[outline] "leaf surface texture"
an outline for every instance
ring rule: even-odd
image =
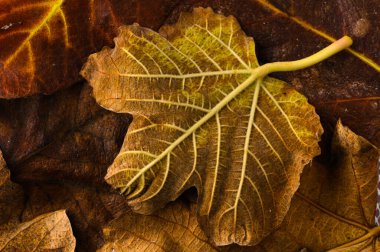
[[[245,35],[235,18],[215,14],[211,9],[195,8],[192,13],[182,13],[176,24],[162,27],[159,33],[136,25],[121,27],[119,36],[115,40],[116,47],[112,50],[107,48],[90,57],[82,72],[94,89],[94,94],[99,104],[110,110],[122,113],[131,113],[134,118],[121,151],[109,168],[106,177],[107,182],[127,195],[135,211],[148,214],[174,200],[187,189],[195,185],[199,194],[198,214],[207,232],[218,245],[234,243],[250,245],[258,242],[280,224],[288,209],[291,197],[298,187],[300,174],[305,164],[319,153],[318,143],[322,130],[314,108],[307,103],[307,99],[284,82],[269,77],[258,81],[251,70],[258,67],[253,39]]]

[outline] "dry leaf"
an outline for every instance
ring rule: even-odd
[[[179,12],[188,10],[194,6],[210,6],[215,10],[238,17],[246,33],[255,35],[255,40],[260,49],[259,58],[264,62],[271,62],[298,59],[309,55],[317,48],[321,48],[334,38],[339,38],[346,33],[355,39],[353,47],[356,54],[342,54],[314,67],[294,73],[276,74],[291,84],[308,97],[310,102],[317,107],[317,111],[330,124],[332,132],[337,118],[341,118],[346,125],[380,147],[379,112],[380,89],[378,89],[379,75],[376,69],[380,69],[377,38],[379,33],[380,21],[377,14],[380,10],[377,0],[360,0],[320,1],[308,3],[285,0],[252,0],[248,1],[236,0],[194,0],[188,1],[168,0],[120,1],[115,0],[93,1],[77,1],[73,0],[57,1],[41,1],[41,6],[30,0],[2,0],[0,6],[3,14],[0,18],[0,96],[7,97],[23,96],[38,92],[50,93],[57,89],[71,85],[79,77],[77,73],[88,54],[97,50],[106,44],[111,45],[117,26],[137,22],[144,26],[156,29],[161,26],[166,18],[171,22],[175,21]],[[30,70],[24,67],[31,65],[30,61],[21,59],[12,65],[12,69],[3,66],[7,57],[18,48],[33,29],[52,11],[55,4],[60,5],[54,16],[34,34],[30,40],[35,62],[35,81],[30,83]],[[68,34],[73,47],[64,49],[62,26],[60,22],[62,11],[68,24]],[[24,44],[24,50],[20,50],[20,58],[29,54],[29,44]],[[48,25],[54,37],[53,41],[47,41]],[[365,105],[365,113],[361,110]]]
[[[124,197],[118,194],[110,192],[102,188],[96,187],[91,187],[79,182],[72,183],[66,182],[42,183],[36,183],[26,184],[25,188],[28,195],[25,209],[23,212],[23,220],[30,220],[41,214],[66,208],[66,212],[70,219],[77,243],[76,251],[94,251],[105,243],[102,232],[102,228],[111,220],[118,217],[123,213],[130,210]]]
[[[252,71],[258,64],[255,55],[253,39],[246,36],[235,19],[216,14],[210,9],[197,8],[191,13],[183,13],[175,25],[162,27],[159,34],[149,29],[134,25],[121,28],[119,37],[115,39],[116,47],[112,50],[108,48],[90,57],[82,72],[92,85],[97,102],[109,110],[133,114],[134,119],[121,151],[108,171],[106,181],[127,194],[135,211],[148,214],[174,200],[186,189],[196,185],[199,195],[198,215],[207,232],[219,246],[234,243],[249,245],[257,243],[280,224],[287,211],[292,196],[298,187],[300,174],[303,168],[319,151],[318,143],[322,129],[313,107],[308,104],[306,98],[285,83],[269,77],[250,85],[256,78]]]
[[[103,184],[103,177],[106,172],[106,168],[113,160],[121,145],[130,120],[130,116],[112,113],[99,107],[91,96],[91,89],[88,85],[79,84],[50,96],[37,95],[26,99],[0,100],[0,145],[12,173],[12,177],[18,182],[27,181],[53,181],[62,179],[85,182],[91,184]]]
[[[263,62],[271,62],[298,59],[309,55],[331,41],[327,36],[338,38],[347,33],[354,38],[353,48],[365,61],[349,52],[341,54],[313,67],[295,72],[282,73],[274,75],[289,82],[309,98],[310,103],[316,106],[325,129],[329,134],[334,130],[336,119],[340,118],[354,131],[380,146],[379,75],[375,68],[380,65],[378,36],[380,24],[378,0],[301,1],[279,0],[182,0],[168,0],[120,1],[116,0],[82,1],[66,0],[61,2],[62,9],[69,24],[69,36],[78,51],[72,53],[73,48],[62,49],[62,41],[45,42],[46,26],[42,26],[31,41],[35,58],[37,80],[33,83],[29,83],[31,75],[25,67],[31,66],[30,61],[20,59],[13,69],[3,67],[4,56],[29,34],[30,24],[40,20],[58,1],[39,1],[46,7],[34,8],[36,1],[22,0],[5,0],[0,2],[0,96],[14,97],[28,95],[34,92],[50,93],[61,87],[71,85],[78,76],[77,72],[88,53],[97,50],[106,44],[111,45],[117,27],[122,23],[136,22],[156,30],[167,17],[166,23],[175,23],[179,13],[195,6],[210,6],[218,12],[237,17],[247,34],[254,35],[256,44],[259,49],[258,58]],[[7,161],[11,163],[12,178],[17,177],[30,191],[27,196],[34,198],[29,200],[25,215],[27,219],[46,212],[64,208],[68,205],[70,219],[74,220],[73,228],[78,239],[78,251],[94,251],[101,243],[101,225],[114,216],[113,210],[122,211],[113,195],[104,191],[97,197],[99,191],[76,182],[82,180],[86,184],[98,184],[105,167],[119,147],[109,141],[97,140],[110,135],[101,133],[97,130],[83,130],[82,125],[92,124],[99,128],[116,129],[121,135],[124,123],[109,114],[103,118],[97,107],[81,101],[89,99],[87,95],[79,95],[81,88],[77,87],[53,97],[36,97],[10,102],[0,101],[0,143]],[[278,245],[278,251],[299,251],[304,248],[285,233],[276,232],[276,236],[271,236],[271,243]],[[6,193],[5,199],[12,199],[13,191],[3,191],[0,184],[0,222],[3,215],[15,221],[22,208],[13,201],[6,203],[16,207],[1,209],[2,192]],[[36,180],[45,183],[56,176],[75,183],[69,186],[65,183],[28,185],[28,181]],[[56,37],[63,36],[59,31],[60,24],[55,25],[51,21],[49,25]],[[86,113],[76,113],[75,101],[79,102],[82,108],[89,108]],[[21,27],[28,29],[26,33],[7,36]],[[90,3],[94,3],[95,19],[91,19]],[[15,13],[10,9],[29,6],[21,12]],[[67,74],[63,76],[65,61],[69,67]],[[370,243],[364,251],[376,251]],[[9,25],[20,18],[24,23]],[[55,107],[54,99],[59,99],[61,105]],[[98,204],[102,198],[110,198],[103,203]],[[50,21],[59,20],[57,14]],[[244,250],[252,252],[253,248],[249,247]],[[109,147],[102,151],[102,144]],[[91,29],[89,22],[96,23]],[[87,138],[95,132],[94,138]],[[5,183],[13,188],[15,184]],[[63,60],[62,54],[69,55]],[[352,247],[345,251],[357,250]],[[261,246],[258,251],[266,251]],[[28,55],[22,52],[19,57]],[[22,198],[16,197],[21,204]],[[87,140],[92,144],[86,146]],[[370,65],[373,60],[374,68]]]
[[[88,85],[78,84],[49,96],[38,95],[22,99],[6,100],[0,100],[0,146],[4,151],[4,156],[9,164],[12,176],[26,188],[26,206],[6,208],[8,212],[23,213],[22,220],[27,221],[46,213],[63,209],[67,209],[67,214],[72,221],[72,225],[78,244],[76,250],[81,251],[94,251],[103,244],[102,231],[102,225],[121,214],[128,207],[123,197],[110,191],[103,178],[107,168],[112,162],[120,148],[130,120],[130,116],[113,113],[101,108],[91,96],[91,89]],[[24,199],[19,200],[24,204]],[[12,195],[7,198],[12,199]]]
[[[21,223],[19,221],[21,218],[21,214],[24,210],[24,194],[20,186],[10,181],[10,174],[3,159],[1,151],[0,152],[0,251],[44,251],[49,250],[70,251],[74,251],[76,242],[72,232],[70,222],[64,210],[58,211],[40,216],[30,221]]]
[[[0,150],[0,226],[7,223],[11,223],[18,222],[24,206],[24,194],[21,186],[15,183],[11,182],[10,177],[10,171],[6,168],[6,164],[4,160]]]
[[[38,217],[30,221],[22,223],[18,225],[6,225],[0,226],[0,251],[44,251],[53,250],[65,252],[74,251],[76,242],[71,229],[70,222],[64,210],[46,214]]]
[[[272,241],[280,234],[271,235],[259,246],[262,250],[275,251],[294,251],[305,247],[313,251],[325,251],[329,249],[333,251],[356,251],[352,248],[362,248],[367,246],[370,252],[373,246],[378,246],[377,237],[380,233],[380,227],[374,226],[374,218],[377,196],[377,162],[380,154],[379,150],[362,137],[356,135],[338,122],[333,143],[333,163],[327,167],[314,161],[312,167],[304,170],[299,191],[295,195],[288,213],[279,231],[282,236],[286,238],[282,244],[276,244]],[[288,250],[284,250],[284,246],[291,243],[298,245]],[[341,249],[333,249],[341,246]]]
[[[78,73],[86,57],[92,52],[99,50],[106,44],[111,45],[112,39],[115,35],[116,28],[125,23],[131,23],[135,21],[141,21],[151,27],[158,27],[167,13],[175,3],[165,0],[133,1],[104,0],[100,1],[86,0],[81,1],[73,0],[42,0],[38,1],[24,0],[1,0],[0,5],[0,97],[11,98],[31,95],[38,93],[51,93],[59,89],[70,86],[81,78]],[[150,18],[146,18],[151,12],[151,8],[154,9],[154,15]]]
[[[197,251],[218,251],[218,249],[209,243],[208,239],[198,224],[195,212],[195,205],[190,205],[180,200],[176,202],[168,204],[166,208],[159,211],[153,215],[147,216],[136,214],[130,211],[119,218],[112,221],[103,230],[105,237],[106,243],[99,251],[105,252],[140,251],[186,251],[190,252]]]

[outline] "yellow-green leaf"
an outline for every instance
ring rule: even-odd
[[[211,9],[195,8],[192,13],[182,13],[176,24],[162,27],[158,33],[135,24],[121,28],[113,49],[106,48],[91,56],[81,73],[92,85],[97,102],[109,110],[133,114],[134,118],[121,151],[109,169],[106,178],[107,182],[127,195],[130,204],[136,212],[148,214],[174,200],[186,189],[195,186],[199,195],[197,212],[202,225],[218,246],[233,243],[250,245],[258,243],[281,223],[288,209],[291,198],[298,187],[300,174],[304,166],[315,156],[319,154],[318,142],[322,131],[318,116],[305,97],[283,81],[263,76],[272,70],[284,70],[281,65],[280,69],[275,65],[259,67],[255,54],[254,41],[243,32],[235,18],[215,14]]]
[[[30,221],[19,224],[6,225],[0,226],[0,251],[56,251],[69,252],[74,251],[76,242],[72,232],[70,222],[64,210],[58,211],[42,215]]]

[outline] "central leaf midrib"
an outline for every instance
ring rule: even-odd
[[[252,98],[252,102],[250,112],[250,116],[248,122],[245,140],[244,144],[243,157],[241,176],[240,179],[234,206],[234,227],[236,227],[237,213],[237,208],[245,178],[248,155],[249,148],[249,144],[251,137],[252,129],[254,121],[258,100],[260,89],[260,87],[262,83],[262,79],[259,79],[256,83],[253,96]]]
[[[119,73],[119,76],[125,77],[142,78],[161,78],[166,79],[170,78],[175,79],[185,79],[194,78],[207,77],[214,76],[229,75],[250,74],[252,73],[252,69],[231,69],[233,70],[216,71],[212,71],[196,73],[186,74],[145,74],[123,73]]]

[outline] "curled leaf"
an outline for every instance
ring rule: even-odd
[[[281,223],[287,211],[291,198],[298,187],[300,174],[304,166],[315,156],[319,154],[318,142],[322,131],[318,116],[306,98],[282,81],[268,77],[257,80],[253,70],[258,68],[253,39],[245,35],[235,18],[215,14],[211,9],[195,8],[192,13],[182,13],[176,25],[162,26],[159,33],[136,25],[122,27],[114,49],[107,48],[91,56],[82,71],[82,75],[89,80],[98,103],[109,110],[133,114],[134,119],[121,151],[109,168],[106,177],[107,182],[127,195],[134,210],[140,213],[150,213],[176,198],[184,191],[193,186],[197,188],[199,196],[198,215],[207,232],[218,245],[234,243],[245,245],[256,244]]]

